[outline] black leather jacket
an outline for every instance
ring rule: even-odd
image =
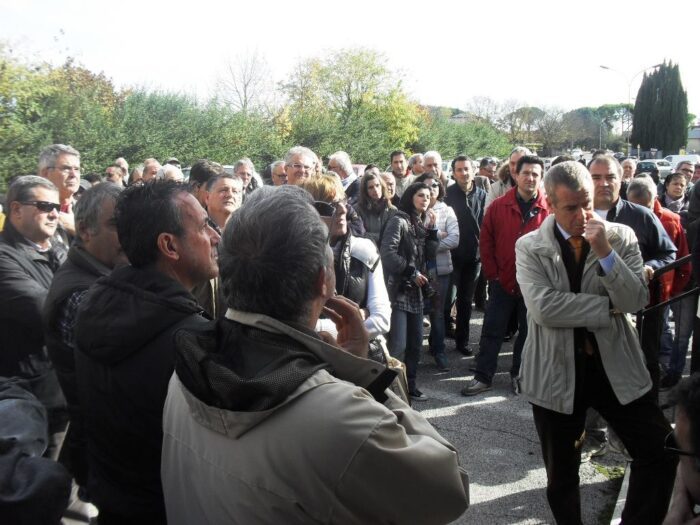
[[[402,211],[398,211],[389,221],[386,227],[382,241],[380,252],[389,298],[393,303],[402,283],[411,278],[416,271],[427,274],[426,265],[427,260],[435,257],[439,243],[436,229],[428,230],[428,236],[425,241],[425,250],[419,250],[417,239],[412,227],[410,217]]]

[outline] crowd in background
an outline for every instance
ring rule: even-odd
[[[700,486],[700,403],[697,377],[685,382],[679,392],[681,421],[674,434],[658,407],[658,391],[680,383],[697,318],[697,293],[665,306],[661,303],[695,288],[690,261],[664,269],[693,251],[700,214],[700,166],[682,162],[662,182],[656,174],[636,173],[635,161],[597,152],[587,164],[561,156],[549,168],[527,148],[515,147],[507,159],[454,157],[446,173],[440,153],[391,153],[386,170],[372,164],[358,169],[346,152],[337,151],[323,163],[311,149],[298,145],[259,174],[250,159],[242,158],[229,167],[204,158],[183,170],[177,158],[148,159],[133,169],[120,157],[101,174],[81,175],[79,151],[57,143],[41,151],[36,174],[12,178],[5,201],[0,240],[0,404],[11,399],[9,434],[21,434],[0,460],[13,480],[34,471],[21,500],[1,499],[0,506],[29,523],[55,523],[68,508],[100,523],[180,523],[232,521],[447,522],[457,518],[468,506],[468,481],[455,451],[410,404],[427,400],[418,376],[425,332],[429,332],[428,350],[440,372],[453,368],[444,340],[451,336],[460,355],[476,354],[472,377],[460,392],[471,397],[491,390],[502,342],[514,337],[510,389],[531,401],[548,477],[548,499],[557,523],[579,523],[578,465],[616,443],[637,464],[624,516],[631,522],[660,522],[671,504],[669,516],[682,516]],[[485,311],[478,346],[469,342],[473,308]],[[300,484],[291,479],[306,465],[315,473]],[[431,493],[428,508],[413,508],[418,493]],[[633,327],[631,315],[648,306],[642,326]],[[327,388],[334,402],[323,404],[314,389]],[[700,345],[693,344],[691,371],[699,367]],[[382,503],[395,490],[401,511]],[[406,479],[383,478],[387,469]]]

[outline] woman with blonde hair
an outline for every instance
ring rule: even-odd
[[[388,332],[390,326],[391,308],[385,285],[382,267],[377,248],[371,240],[353,235],[348,226],[347,209],[347,200],[340,181],[336,175],[327,173],[307,180],[300,186],[312,195],[315,201],[314,205],[329,229],[329,244],[333,251],[337,293],[357,303],[361,308],[365,326],[372,340]],[[318,321],[317,331],[326,331],[335,336],[336,332],[333,322],[327,319]],[[369,358],[381,360],[370,352]]]

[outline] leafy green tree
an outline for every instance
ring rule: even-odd
[[[0,187],[11,176],[35,172],[39,148],[47,139],[47,130],[37,124],[45,114],[42,102],[56,90],[48,81],[47,75],[48,69],[46,65],[30,66],[21,63],[6,46],[0,45]]]
[[[323,158],[340,149],[347,151],[351,157],[359,162],[385,163],[391,150],[403,147],[417,138],[420,114],[417,104],[409,100],[398,81],[390,72],[382,55],[362,48],[337,51],[324,59],[307,59],[300,62],[294,67],[288,79],[281,87],[289,102],[289,107],[278,116],[289,130],[289,137],[292,143],[305,144]]]
[[[507,137],[493,126],[485,122],[478,121],[465,123],[454,122],[444,118],[432,118],[426,117],[417,142],[409,148],[414,151],[438,150],[446,161],[460,154],[466,154],[474,158],[490,155],[501,157],[507,156],[512,147]]]

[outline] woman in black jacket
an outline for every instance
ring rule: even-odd
[[[425,183],[414,183],[407,188],[401,199],[399,210],[388,222],[382,240],[380,254],[387,278],[387,287],[392,305],[390,340],[390,351],[391,355],[405,362],[410,396],[415,402],[428,399],[416,386],[417,369],[423,337],[423,300],[434,295],[435,291],[427,276],[427,260],[435,258],[438,243],[435,225],[436,217],[433,211],[429,210],[430,198],[430,189]]]
[[[366,173],[360,180],[359,198],[356,210],[364,224],[366,235],[375,242],[379,248],[381,245],[381,239],[388,221],[396,212],[396,208],[392,205],[388,195],[388,190],[381,176],[371,173]]]

